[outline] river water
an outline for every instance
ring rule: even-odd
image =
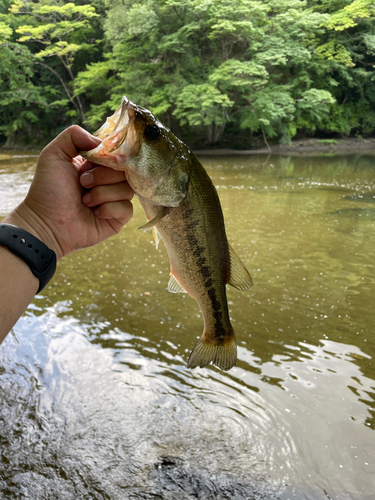
[[[254,278],[254,287],[247,293],[228,288],[229,307],[239,346],[237,366],[226,373],[212,367],[188,371],[185,361],[202,331],[202,316],[194,300],[184,294],[168,294],[169,265],[164,245],[156,251],[151,233],[137,229],[146,219],[137,200],[133,219],[119,235],[94,248],[72,254],[59,263],[54,280],[38,295],[0,348],[0,498],[45,499],[191,499],[280,500],[375,499],[375,487],[375,154],[345,155],[200,157],[219,191],[230,241]],[[25,195],[34,172],[37,153],[16,153],[0,152],[0,217],[13,208]]]

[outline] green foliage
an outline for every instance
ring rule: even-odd
[[[316,53],[322,57],[329,60],[333,60],[345,66],[354,67],[355,65],[352,60],[350,52],[345,48],[343,44],[333,38],[326,43],[320,46],[316,49]]]
[[[234,102],[229,100],[228,96],[222,93],[214,86],[207,83],[199,85],[188,85],[184,87],[176,102],[176,109],[173,114],[179,119],[182,125],[188,123],[192,126],[204,125],[208,126],[214,123],[221,125],[227,121],[226,108],[233,106]]]
[[[17,134],[36,135],[38,140],[56,132],[73,121],[84,124],[91,130],[99,126],[105,117],[117,108],[123,95],[150,109],[184,138],[195,146],[233,141],[238,146],[249,147],[253,137],[289,142],[293,136],[309,134],[364,135],[375,133],[375,5],[372,0],[104,0],[69,2],[62,0],[0,0],[0,133],[9,139]]]
[[[321,139],[323,140],[318,140],[318,143],[323,144],[333,145],[337,144],[338,141],[335,139]]]
[[[252,61],[241,61],[234,59],[229,59],[221,64],[218,68],[214,69],[208,78],[211,83],[219,87],[223,90],[230,92],[246,92],[260,90],[268,83],[268,73],[265,67]]]
[[[373,0],[355,0],[338,11],[332,13],[329,18],[324,24],[329,30],[342,31],[355,27],[360,20],[370,17],[375,14],[375,6]]]
[[[297,118],[296,122],[297,128],[306,130],[313,133],[322,126],[322,125],[329,117],[330,112],[335,101],[330,92],[323,90],[312,88],[303,92],[302,97],[298,102],[296,108],[296,116]]]
[[[2,21],[0,21],[0,42],[1,44],[5,42],[6,40],[10,39],[13,32],[11,28],[7,24]]]
[[[19,44],[12,41],[13,35],[13,30],[9,22],[9,16],[5,14],[0,13],[0,59],[1,63],[0,80],[0,135],[11,136],[24,129],[31,129],[34,123],[38,121],[38,113],[46,108],[46,101],[40,93],[38,87],[32,82],[33,74],[33,67],[31,61],[31,54],[29,50]]]
[[[23,135],[23,142],[40,142],[59,131],[73,121],[85,122],[84,104],[80,98],[74,96],[75,79],[79,69],[76,64],[78,53],[83,51],[87,54],[94,54],[98,44],[95,39],[87,43],[87,38],[95,33],[92,25],[98,16],[91,5],[76,5],[71,2],[66,3],[55,0],[43,0],[39,2],[31,2],[27,0],[15,0],[0,8],[0,62],[2,78],[0,84],[0,113],[3,118],[0,132],[11,142],[19,141],[18,135]]]

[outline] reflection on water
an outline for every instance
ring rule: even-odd
[[[0,180],[1,184],[0,189],[0,215],[5,215],[14,208],[17,203],[22,200],[27,193],[36,166],[37,154],[15,155],[11,152],[5,152],[0,150]]]
[[[57,275],[42,296],[38,296],[0,349],[0,494],[5,498],[190,499],[373,499],[375,470],[375,391],[373,298],[375,293],[374,252],[375,244],[374,217],[375,175],[374,156],[352,156],[202,158],[219,192],[225,214],[229,239],[252,273],[255,285],[248,294],[228,288],[229,307],[239,346],[237,366],[226,374],[215,368],[187,370],[184,363],[203,327],[198,306],[188,295],[167,293],[169,266],[164,247],[156,251],[150,233],[136,230],[146,219],[137,203],[133,221],[116,237],[98,246],[69,256],[59,264]],[[35,164],[35,158],[0,158],[0,216],[14,206],[24,195]]]

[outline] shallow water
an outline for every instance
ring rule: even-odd
[[[166,292],[170,267],[163,244],[157,252],[150,233],[136,230],[146,219],[137,201],[134,218],[120,235],[96,247],[70,255],[60,263],[54,280],[29,308],[0,348],[0,496],[5,498],[60,499],[299,499],[374,499],[375,484],[375,363],[374,306],[375,284],[375,155],[323,156],[296,157],[271,156],[201,157],[218,190],[226,220],[228,237],[254,278],[254,287],[249,293],[228,288],[230,310],[239,348],[237,366],[226,374],[215,368],[186,370],[186,359],[202,329],[202,319],[196,301],[185,295]],[[25,195],[35,167],[36,153],[0,152],[0,217],[6,214]]]

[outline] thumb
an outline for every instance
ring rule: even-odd
[[[45,148],[45,152],[57,154],[58,156],[69,157],[70,160],[78,155],[78,150],[87,150],[95,148],[102,141],[89,133],[78,125],[73,125],[62,132]]]

